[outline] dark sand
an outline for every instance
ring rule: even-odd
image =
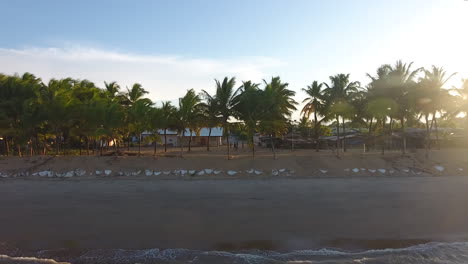
[[[65,247],[72,248],[164,248],[217,249],[257,248],[282,250],[314,248],[323,246],[350,247],[385,247],[399,240],[402,246],[412,242],[465,240],[468,236],[468,177],[453,176],[449,177],[361,178],[310,179],[162,180],[155,179],[131,180],[119,180],[97,179],[70,181],[52,180],[12,180],[0,181],[0,241],[22,248],[37,249]]]

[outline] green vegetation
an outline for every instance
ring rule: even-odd
[[[3,144],[0,148],[5,155],[23,155],[27,151],[30,155],[51,154],[70,154],[79,149],[79,154],[102,153],[106,149],[112,148],[117,152],[122,148],[129,148],[133,137],[138,138],[138,155],[142,144],[142,132],[151,131],[156,135],[144,139],[144,143],[154,144],[154,154],[158,142],[166,142],[166,135],[158,136],[157,130],[191,131],[185,140],[190,152],[193,134],[198,134],[201,128],[222,126],[227,143],[227,156],[229,157],[229,134],[247,140],[255,157],[254,134],[259,133],[272,139],[289,133],[291,126],[291,114],[296,109],[295,92],[289,89],[289,84],[276,77],[259,84],[244,80],[239,86],[234,78],[225,78],[221,81],[215,80],[215,93],[211,94],[204,90],[200,94],[191,89],[180,99],[177,107],[166,101],[159,107],[146,97],[148,93],[138,82],[124,91],[116,82],[104,83],[103,90],[88,80],[53,79],[46,83],[28,72],[20,76],[0,75],[0,134]],[[444,89],[444,85],[454,74],[448,75],[443,68],[433,66],[429,69],[412,69],[412,65],[398,61],[393,65],[381,65],[375,75],[367,74],[371,82],[363,88],[359,82],[353,81],[348,73],[330,76],[329,82],[314,81],[302,91],[308,96],[303,101],[302,118],[297,127],[302,135],[312,135],[316,140],[329,129],[325,125],[332,124],[338,137],[347,127],[363,128],[371,135],[386,136],[397,130],[404,132],[406,127],[424,127],[428,138],[433,129],[438,139],[438,125],[443,124],[455,124],[454,120],[464,120],[463,125],[468,127],[468,117],[460,115],[468,113],[468,80],[464,80],[460,89]],[[337,141],[336,148],[346,150],[345,138]],[[402,153],[406,152],[406,136],[402,136]],[[426,149],[430,148],[430,140],[426,140]],[[270,144],[275,156],[275,144]],[[164,151],[168,151],[165,143]]]

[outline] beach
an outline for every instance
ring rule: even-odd
[[[52,169],[56,171],[79,166],[92,170],[106,166],[123,170],[149,167],[164,170],[185,168],[189,165],[218,169],[250,168],[254,167],[265,172],[269,166],[277,168],[284,167],[298,171],[295,175],[284,176],[260,175],[243,175],[232,177],[226,175],[196,176],[115,176],[111,177],[99,176],[74,177],[70,179],[41,177],[7,178],[0,181],[0,232],[1,254],[19,255],[46,249],[61,249],[68,253],[50,252],[43,255],[66,261],[90,249],[124,249],[129,250],[156,249],[183,249],[213,251],[265,250],[283,252],[327,248],[338,248],[344,250],[361,250],[405,247],[433,242],[447,242],[468,241],[468,210],[464,210],[468,201],[468,178],[456,168],[463,165],[465,157],[461,155],[454,159],[447,158],[447,153],[439,153],[430,162],[417,163],[416,156],[404,158],[413,161],[412,170],[420,170],[422,174],[404,173],[393,165],[396,159],[401,159],[398,154],[388,155],[386,160],[379,156],[363,158],[354,154],[329,161],[330,157],[305,162],[310,157],[284,156],[275,161],[269,158],[259,158],[253,162],[247,158],[228,161],[221,157],[199,163],[205,157],[171,158],[135,157],[67,157],[43,158],[15,164],[23,170],[36,165],[35,170]],[[343,171],[355,167],[395,169],[395,174]],[[444,164],[445,173],[431,169],[436,164]],[[318,172],[318,167],[329,170],[326,174]],[[351,167],[357,160],[362,163]],[[8,162],[9,166],[15,166],[14,162]]]
[[[462,177],[439,178],[415,177],[410,178],[356,179],[239,180],[212,180],[196,181],[174,180],[134,180],[108,181],[104,180],[62,181],[19,181],[1,182],[0,187],[1,198],[0,203],[0,231],[2,239],[21,248],[44,249],[69,247],[92,248],[153,248],[236,249],[256,243],[265,248],[286,250],[315,248],[325,246],[358,247],[367,240],[400,240],[451,241],[468,237],[468,211],[464,209],[468,201],[468,178]]]

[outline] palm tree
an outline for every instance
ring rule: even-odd
[[[223,129],[226,136],[227,142],[227,154],[229,160],[230,158],[230,151],[229,134],[229,130],[228,119],[232,116],[236,101],[234,99],[239,91],[239,89],[235,90],[235,78],[233,77],[231,78],[225,77],[222,82],[215,79],[216,85],[216,90],[215,97],[217,102],[219,106],[218,111],[220,118],[221,116],[221,121],[223,125]]]
[[[174,127],[175,119],[177,111],[176,107],[172,105],[170,101],[167,101],[162,103],[161,110],[161,120],[160,118],[161,127],[164,131],[164,152],[167,152],[167,130]]]
[[[303,100],[303,103],[306,103],[303,108],[301,112],[308,120],[313,112],[314,118],[314,135],[316,142],[316,151],[319,152],[319,141],[318,143],[319,137],[320,125],[323,120],[327,117],[324,110],[326,109],[325,98],[322,92],[322,88],[323,84],[316,81],[312,81],[314,82],[306,88],[301,89],[306,93],[308,97]],[[323,117],[320,121],[318,118],[319,115]]]
[[[105,87],[105,91],[109,98],[113,100],[113,99],[118,97],[120,92],[120,87],[117,83],[117,82],[114,81],[109,83],[105,82],[104,81]]]
[[[148,117],[151,110],[151,103],[148,102],[148,100],[138,100],[129,108],[129,112],[131,129],[138,137],[138,155],[141,156],[141,143],[142,133],[148,128],[148,121],[147,117]]]
[[[188,150],[191,151],[191,146],[192,132],[196,127],[199,121],[202,114],[201,104],[201,100],[199,96],[195,92],[193,89],[189,89],[185,95],[185,96],[179,99],[179,108],[177,113],[177,117],[178,129],[182,136],[182,138],[185,137],[186,129],[189,129],[190,136],[189,137],[189,141]],[[181,142],[181,148],[183,151],[183,145]]]
[[[147,105],[151,105],[152,103],[150,99],[144,97],[148,92],[143,88],[141,84],[136,83],[132,85],[131,89],[127,89],[126,93],[119,95],[120,104],[124,106],[127,110],[127,115],[125,118],[125,125],[123,129],[123,133],[127,139],[127,150],[129,150],[130,145],[131,133],[131,129],[132,125],[130,122],[129,110],[133,105],[139,101],[143,101]]]
[[[446,77],[446,71],[441,67],[432,66],[431,70],[424,69],[425,77],[420,78],[418,95],[417,98],[417,103],[418,107],[425,116],[426,126],[426,156],[429,156],[427,151],[430,147],[430,131],[432,130],[432,126],[435,125],[436,133],[436,140],[438,143],[437,113],[442,114],[442,109],[449,96],[448,90],[442,88],[450,78],[456,74],[456,72]],[[429,115],[433,116],[429,127]]]
[[[47,85],[43,85],[40,90],[39,104],[41,105],[42,111],[47,118],[47,123],[50,127],[55,137],[55,143],[56,155],[59,154],[60,145],[63,144],[63,137],[68,125],[70,124],[71,118],[70,109],[72,101],[70,96],[73,85],[73,81],[70,77],[65,79],[59,80],[51,79]]]
[[[360,83],[356,81],[352,82],[349,80],[350,74],[338,74],[330,77],[330,85],[324,82],[325,88],[323,92],[326,103],[327,102],[329,109],[334,115],[336,119],[337,123],[337,155],[339,155],[340,129],[340,124],[339,117],[342,117],[343,130],[345,134],[345,119],[352,110],[352,106],[350,102],[353,98],[354,94],[358,92],[360,87]],[[343,140],[343,150],[346,151],[345,137]]]
[[[221,119],[218,114],[219,110],[219,105],[217,100],[215,96],[211,96],[207,91],[203,90],[202,91],[202,95],[204,98],[205,103],[202,103],[202,109],[204,118],[204,122],[203,123],[207,126],[209,130],[207,144],[207,151],[210,151],[210,139],[212,131],[212,128],[217,126],[221,123]]]
[[[382,85],[389,91],[384,94],[393,100],[398,106],[398,108],[395,112],[396,118],[400,120],[403,135],[402,139],[403,141],[402,154],[406,154],[406,137],[405,124],[411,117],[413,115],[414,105],[413,95],[416,88],[416,83],[414,80],[419,72],[423,68],[418,68],[414,70],[410,70],[414,62],[408,64],[398,60],[393,66],[389,65],[383,65],[386,69],[386,74],[385,78],[381,78],[384,83]]]
[[[283,83],[279,77],[273,77],[269,83],[264,79],[265,88],[262,94],[261,103],[263,106],[263,114],[262,119],[260,122],[260,126],[263,131],[270,136],[270,141],[274,159],[276,159],[275,144],[275,140],[276,136],[286,133],[288,126],[287,121],[291,115],[293,110],[297,110],[295,106],[297,103],[293,98],[295,92],[286,88],[290,85],[287,83]]]
[[[264,115],[266,114],[263,108],[262,101],[263,91],[258,88],[259,85],[251,82],[252,81],[245,81],[242,85],[238,94],[235,98],[234,116],[238,119],[243,121],[246,126],[247,131],[247,135],[251,145],[253,158],[255,157],[255,146],[253,138],[257,129],[258,124]]]
[[[159,130],[159,129],[163,128],[163,124],[165,120],[164,115],[162,108],[153,107],[149,109],[148,118],[148,127],[152,133],[150,140],[153,141],[154,147],[154,151],[153,156],[156,156],[157,150],[157,142],[160,141]]]

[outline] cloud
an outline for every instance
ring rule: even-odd
[[[70,77],[80,79],[87,79],[102,87],[104,81],[117,81],[122,87],[129,86],[136,82],[141,83],[150,93],[149,97],[154,100],[173,100],[183,95],[187,89],[194,88],[198,91],[202,89],[214,92],[214,78],[220,79],[226,76],[234,76],[239,80],[251,80],[258,82],[273,75],[273,70],[285,64],[276,58],[262,57],[244,57],[229,59],[190,58],[178,56],[132,54],[118,51],[108,50],[77,46],[63,48],[55,47],[34,47],[19,49],[10,49],[0,48],[0,72],[7,74],[30,72],[47,81],[52,78],[61,78]]]

